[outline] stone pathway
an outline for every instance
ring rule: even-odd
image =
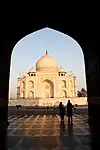
[[[68,125],[66,116],[65,118],[65,122],[61,124],[60,121],[60,117],[57,115],[42,115],[44,116],[39,115],[35,116],[31,115],[32,116],[23,115],[25,116],[19,115],[21,116],[9,116],[8,121],[9,119],[10,125],[8,129],[8,149],[11,150],[89,150],[89,134],[88,127],[85,123],[85,116],[75,115],[74,114],[73,121],[73,125]]]

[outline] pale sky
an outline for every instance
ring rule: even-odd
[[[39,30],[37,31],[28,35],[19,41],[15,46],[13,50],[11,61],[10,75],[9,92],[10,96],[15,97],[16,97],[17,79],[21,72],[27,72],[33,65],[35,68],[35,64],[37,60],[45,54],[45,50],[47,50],[49,55],[53,57],[56,61],[58,65],[59,66],[63,66],[66,71],[72,70],[73,74],[75,74],[77,81],[78,90],[80,90],[82,88],[86,88],[85,70],[83,53],[81,47],[75,40],[68,36],[58,31],[49,28],[45,28],[41,30]]]

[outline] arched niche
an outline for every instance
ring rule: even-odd
[[[67,93],[64,89],[62,92],[62,97],[65,98],[67,97]]]
[[[59,106],[59,101],[56,101],[55,106]]]
[[[34,92],[33,91],[29,91],[29,98],[34,98]]]
[[[25,92],[23,90],[22,95],[22,96],[20,97],[25,98]]]
[[[47,79],[43,81],[43,87],[42,94],[44,98],[53,98],[54,96],[54,85],[52,81]]]
[[[29,88],[34,88],[34,82],[33,81],[29,81]]]
[[[23,81],[22,84],[23,89],[25,89],[25,81]]]
[[[61,82],[62,88],[66,88],[66,81],[64,80],[62,80],[62,84]]]

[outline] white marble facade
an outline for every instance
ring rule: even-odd
[[[27,73],[26,75],[21,75],[17,80],[17,97],[18,99],[23,98],[30,98],[32,99],[37,98],[46,99],[44,98],[49,98],[50,100],[54,98],[73,98],[77,97],[77,93],[76,78],[72,73],[72,72],[67,73],[63,68],[64,67],[58,67],[57,63],[56,62],[52,57],[48,55],[47,50],[44,56],[43,56],[36,62],[36,66],[31,68]]]

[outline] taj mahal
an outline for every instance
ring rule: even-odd
[[[76,78],[70,70],[70,72],[66,72],[63,67],[58,67],[58,66],[55,60],[48,54],[47,49],[45,53],[38,61],[37,60],[35,67],[33,67],[24,75],[19,76],[17,80],[17,99],[22,99],[20,100],[26,101],[27,99],[35,104],[37,104],[34,102],[38,100],[38,104],[41,105],[54,105],[58,102],[60,101],[65,102],[66,98],[76,98],[77,96],[77,91]]]

